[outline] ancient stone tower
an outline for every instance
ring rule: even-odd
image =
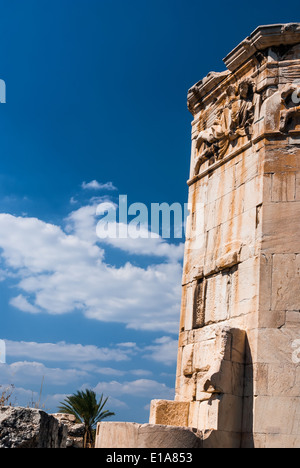
[[[175,402],[152,401],[150,423],[193,427],[202,431],[203,447],[300,447],[300,23],[260,26],[224,59],[227,71],[210,74],[190,89],[188,96],[188,107],[194,118],[192,125],[192,148],[189,193],[190,212],[185,253]]]

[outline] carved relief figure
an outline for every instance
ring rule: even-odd
[[[232,106],[232,121],[230,127],[230,135],[231,139],[235,139],[241,136],[251,135],[251,127],[253,123],[254,117],[253,92],[253,84],[246,80],[239,84],[238,92],[239,98],[237,101],[233,101]]]
[[[280,118],[280,132],[285,133],[289,132],[288,125],[291,121],[297,117],[300,117],[300,99],[299,95],[300,91],[300,83],[295,83],[293,84],[289,84],[285,86],[281,93],[281,99],[283,106],[284,104],[285,109],[281,111]]]
[[[226,92],[227,96],[225,104],[222,108],[218,110],[217,116],[211,127],[201,131],[197,138],[196,147],[198,155],[194,170],[196,175],[199,171],[201,164],[207,159],[214,157],[218,160],[222,159],[226,153],[230,144],[238,138],[251,135],[251,128],[254,118],[253,91],[253,84],[246,80],[237,87],[233,85],[229,86]]]

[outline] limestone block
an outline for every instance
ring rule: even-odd
[[[175,426],[188,426],[189,408],[189,402],[185,402],[162,400],[152,400],[151,403],[149,424],[157,424]]]
[[[273,256],[272,292],[272,310],[300,310],[300,287],[299,289],[300,281],[300,255],[290,254],[282,255],[284,254],[277,254]]]
[[[196,343],[194,346],[194,357],[193,366],[194,370],[198,372],[205,371],[208,369],[214,359],[215,353],[216,345],[214,341],[206,341],[208,342]]]
[[[191,330],[193,327],[193,314],[190,312],[193,310],[194,302],[194,285],[190,284],[188,286],[187,284],[186,295],[186,308],[187,312],[185,315],[185,330]]]
[[[182,371],[183,375],[189,375],[193,374],[193,351],[194,347],[192,344],[188,345],[183,348],[182,357]]]
[[[241,155],[240,161],[236,165],[236,173],[235,177],[236,177],[237,184],[243,184],[249,181],[257,176],[259,167],[257,153],[252,151],[247,151]]]
[[[285,363],[274,363],[272,364],[268,364],[267,369],[268,374],[267,389],[266,395],[275,396],[295,397],[300,396],[300,368],[293,363],[289,364]]]
[[[230,350],[231,352],[229,360],[233,363],[245,364],[245,354],[246,338],[246,334],[245,330],[237,328],[230,328],[229,331],[231,339],[231,345]],[[229,359],[228,358],[225,354],[225,359]]]
[[[293,346],[294,341],[299,339],[299,332],[297,328],[289,327],[283,327],[279,329],[260,329],[256,331],[257,351],[257,355],[254,361],[269,364],[285,364],[291,365],[293,362],[293,353],[295,349]]]
[[[198,426],[198,421],[200,405],[200,401],[194,401],[189,404],[189,411],[188,426],[192,428],[197,428]]]
[[[299,421],[300,417],[294,410],[299,407],[300,397],[286,397],[284,396],[271,398],[267,396],[258,396],[254,399],[253,408],[255,416],[253,423],[253,430],[255,433],[276,434],[297,435]]]
[[[243,433],[241,437],[241,445],[240,447],[244,449],[255,449],[253,448],[259,449],[266,448],[266,434]]]
[[[217,259],[216,264],[216,266],[218,270],[222,270],[233,267],[239,263],[239,252],[235,251],[228,252],[230,253],[225,254]]]
[[[206,288],[205,320],[205,323],[215,323],[226,319],[228,315],[228,303],[227,299],[228,289],[227,290],[228,282],[228,276],[225,274],[220,274],[207,279]]]
[[[203,448],[211,449],[215,448],[222,449],[237,449],[241,448],[241,436],[240,432],[236,433],[224,431],[208,431],[203,431]]]
[[[212,257],[209,261],[211,262],[222,255],[222,248],[226,245],[238,239],[239,239],[242,244],[250,246],[255,244],[256,240],[257,212],[256,206],[224,223],[216,231],[212,230],[213,231],[208,239],[209,244],[208,247],[208,251]],[[213,248],[213,241],[215,244],[215,248]]]
[[[264,123],[265,131],[273,132],[279,129],[280,123],[281,98],[281,93],[277,92],[270,96],[265,102],[261,110],[261,115],[264,115]]]
[[[242,425],[243,405],[243,398],[238,396],[228,394],[224,394],[220,396],[218,423],[218,430],[236,433],[240,433]]]
[[[253,400],[254,399],[253,395],[248,397],[244,396],[243,403],[243,413],[241,429],[242,434],[251,436],[251,437],[253,441],[253,417],[254,419]],[[245,448],[248,448],[246,445]],[[249,448],[252,448],[251,445]]]
[[[114,423],[116,422],[102,422],[97,425],[95,448],[138,448],[138,432],[140,425],[136,423],[122,422]]]
[[[178,384],[179,386],[177,390],[179,393],[177,398],[181,401],[189,401],[187,402],[193,401],[196,395],[196,374],[194,374],[190,376],[181,376],[178,380]]]
[[[212,227],[220,225],[232,219],[237,216],[243,212],[244,187],[244,184],[236,189],[217,199],[214,203],[214,222],[212,223]]]
[[[226,328],[215,331],[215,338],[210,340],[195,344],[194,357],[194,369],[197,373],[197,383],[196,400],[201,401],[208,400],[213,393],[222,393],[231,394],[239,396],[243,396],[243,388],[245,348],[245,334],[242,330]]]
[[[300,202],[290,202],[274,203],[264,206],[264,219],[263,224],[264,236],[262,240],[262,249],[267,253],[290,254],[294,254],[298,251],[299,237],[298,230],[294,227],[298,226],[300,215]]]
[[[244,185],[243,211],[247,211],[263,203],[264,199],[263,194],[263,176],[258,176],[248,181]]]
[[[286,324],[287,320],[286,318],[287,312],[283,311],[276,311],[278,310],[273,311],[268,309],[268,310],[261,309],[260,312],[256,326],[260,328],[279,328]]]
[[[220,383],[220,388],[224,388],[224,393],[230,394],[242,397],[244,393],[244,364],[232,362],[230,363],[231,367],[231,382],[229,383],[227,374],[226,369],[226,361],[223,361],[221,369],[221,374],[219,378],[220,382],[226,381],[228,382],[226,387],[222,387]],[[224,378],[222,375],[223,372]]]
[[[187,345],[189,340],[189,331],[185,331],[184,330],[180,331],[178,343],[179,349]]]
[[[240,264],[237,270],[233,273],[231,282],[230,305],[230,311],[231,317],[242,315],[248,313],[257,309],[258,298],[259,266],[259,262],[258,258],[254,257]]]
[[[265,168],[264,166],[265,173],[276,173],[297,172],[300,170],[299,163],[299,149],[285,141],[281,145],[278,141],[278,144],[274,145],[267,146],[265,152]]]
[[[285,202],[294,201],[296,196],[296,173],[290,172],[285,173],[277,173],[273,174],[272,183],[272,202]]]
[[[204,275],[207,276],[215,272],[216,270],[215,261],[221,254],[221,245],[222,247],[221,238],[221,226],[217,226],[207,232],[206,251],[204,269]]]
[[[218,199],[225,196],[230,193],[235,189],[237,180],[236,179],[236,166],[235,161],[229,161],[226,165],[217,169],[216,173],[219,177],[218,190],[217,194],[216,199]]]
[[[300,171],[296,172],[296,180],[295,195],[295,199],[296,201],[300,201],[300,172],[298,172]]]
[[[266,395],[268,392],[268,364],[262,363],[253,363],[253,364],[245,366],[245,371],[244,376],[245,374],[244,385],[244,397],[248,397],[253,399],[253,395],[260,394]]]
[[[265,173],[267,174],[263,174],[263,194],[262,192],[263,203],[270,203],[272,200],[272,184],[273,174]]]
[[[182,352],[183,348],[181,347],[178,348],[177,359],[176,376],[176,378],[180,377],[182,374]]]
[[[208,231],[214,228],[219,225],[218,220],[216,216],[216,203],[217,203],[214,199],[213,201],[205,206],[204,211],[204,216],[205,230]]]
[[[214,368],[212,367],[208,373],[197,373],[197,387],[196,400],[207,400],[209,396],[209,393],[216,393],[214,392],[230,394],[239,396],[243,396],[244,376],[244,366],[245,365],[224,360]]]
[[[218,422],[220,399],[216,396],[212,396],[210,400],[201,402],[200,404],[198,416],[198,429],[203,431],[206,430],[218,430]]]
[[[300,311],[298,310],[296,311],[287,311],[286,314],[286,324],[288,325],[290,323],[299,324],[300,322]]]
[[[200,402],[198,413],[198,430],[210,430],[225,431],[228,433],[241,433],[243,406],[243,398],[237,396],[225,394],[213,394],[209,400]]]
[[[184,285],[182,289],[181,309],[180,321],[179,328],[181,334],[184,332],[185,328],[185,322],[186,316],[188,312],[187,307],[187,294],[188,286],[186,285]],[[179,342],[179,347],[181,346]]]
[[[261,310],[271,310],[272,286],[272,279],[273,261],[273,257],[270,253],[269,255],[265,254],[261,254],[259,259],[260,263],[259,291],[259,306]]]
[[[274,449],[286,449],[288,448],[293,449],[300,448],[300,436],[298,435],[273,434],[266,434],[265,437],[265,442],[263,446],[263,448]]]
[[[252,207],[238,216],[232,220],[232,225],[227,225],[225,233],[225,243],[232,241],[234,239],[239,239],[245,244],[251,245],[256,242],[256,237],[257,215],[257,211],[256,207]]]
[[[201,434],[191,428],[160,425],[128,423],[116,422],[100,422],[97,427],[96,442],[95,447],[100,449],[107,448],[153,448],[157,449],[168,448],[168,449],[175,448],[187,449],[192,448],[202,448],[202,442]]]

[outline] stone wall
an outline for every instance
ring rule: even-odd
[[[189,184],[190,213],[186,239],[175,402],[157,401],[152,402],[150,422],[155,424],[184,424],[202,431],[214,431],[216,443],[230,447],[300,447],[300,366],[296,347],[300,348],[300,272],[300,97],[300,24],[261,26],[238,46],[224,60],[229,70],[221,73],[211,73],[189,90],[188,105],[193,115],[191,168]]]

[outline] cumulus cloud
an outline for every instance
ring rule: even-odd
[[[169,243],[167,241],[157,234],[149,231],[145,226],[137,227],[136,225],[130,226],[120,223],[111,223],[108,227],[112,234],[102,239],[100,239],[103,243],[122,250],[130,254],[167,258],[172,261],[182,261],[184,250],[184,244],[182,243],[177,245]],[[114,235],[115,232],[118,235]]]
[[[152,399],[160,398],[163,399],[174,399],[174,390],[168,387],[163,383],[158,382],[154,380],[146,379],[138,379],[138,380],[121,383],[117,381],[105,382],[100,382],[95,386],[94,391],[98,393],[103,393],[108,394],[113,396],[117,396],[128,395],[138,397],[148,397]]]
[[[145,347],[146,355],[144,356],[157,362],[163,363],[167,365],[173,365],[177,360],[178,345],[178,341],[170,337],[166,336],[155,340],[153,345]]]
[[[35,314],[41,312],[41,310],[30,303],[28,301],[23,295],[20,295],[10,300],[10,304],[14,307],[24,312],[29,312],[27,313]]]
[[[117,362],[129,360],[129,356],[133,353],[131,351],[115,345],[110,348],[105,347],[99,348],[93,345],[69,344],[65,342],[53,343],[19,342],[6,340],[6,352],[8,357],[20,357],[28,359],[38,359],[42,361],[63,362],[84,363],[94,361],[113,361]]]
[[[17,341],[5,340],[6,348],[6,353],[9,358],[27,359],[59,363],[59,362],[70,363],[74,366],[90,371],[108,375],[124,375],[125,370],[113,369],[110,367],[99,367],[99,365],[94,365],[98,362],[122,362],[131,360],[138,355],[143,358],[148,359],[168,365],[172,364],[176,362],[178,341],[169,336],[165,336],[154,340],[152,344],[142,347],[133,342],[112,344],[108,347],[98,347],[94,345],[89,345],[75,344],[63,342],[53,343],[44,343]],[[126,371],[138,376],[152,375],[150,371],[143,369],[135,369]],[[87,363],[96,363],[86,366]]]
[[[66,220],[66,229],[68,233],[71,233],[80,239],[94,243],[98,243],[104,248],[108,245],[132,255],[149,256],[169,259],[170,261],[179,262],[182,260],[184,251],[184,243],[174,244],[168,242],[159,235],[151,231],[145,226],[141,226],[135,223],[127,225],[123,223],[116,222],[109,222],[105,228],[105,238],[98,228],[98,224],[97,214],[102,214],[108,211],[113,211],[116,219],[117,205],[111,201],[107,200],[99,204],[95,202],[89,205],[83,206],[69,214]]]
[[[103,183],[99,183],[97,180],[93,180],[90,182],[83,182],[82,184],[82,188],[85,190],[105,190],[112,191],[117,190],[117,189],[112,182]]]
[[[88,373],[84,370],[68,368],[69,369],[54,368],[50,368],[39,362],[19,361],[10,364],[4,364],[0,365],[0,382],[12,382],[16,385],[20,385],[25,386],[29,384],[31,388],[34,386],[39,386],[44,378],[49,383],[50,381],[52,385],[58,385],[63,386],[72,383],[79,383],[84,378],[88,378]]]
[[[18,294],[11,300],[11,304],[24,312],[35,313],[64,314],[79,310],[88,318],[108,322],[120,322],[130,328],[146,330],[163,330],[177,334],[179,316],[181,288],[180,288],[182,268],[177,253],[159,263],[142,268],[128,262],[119,268],[105,263],[105,250],[95,242],[95,238],[85,234],[90,229],[85,229],[80,221],[81,217],[88,219],[92,217],[92,210],[88,208],[77,213],[77,221],[76,228],[72,234],[65,233],[61,227],[33,218],[16,217],[9,214],[0,214],[0,240],[1,258],[6,270],[11,271],[17,280]],[[171,246],[162,248],[167,249]]]

